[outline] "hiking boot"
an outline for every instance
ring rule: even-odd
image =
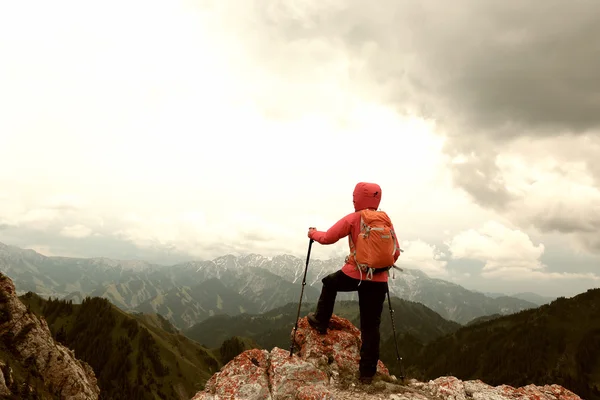
[[[327,332],[327,328],[322,327],[317,320],[315,316],[315,313],[312,312],[307,315],[307,319],[310,326],[316,330],[319,334],[326,334]]]

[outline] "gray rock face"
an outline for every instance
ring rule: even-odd
[[[0,273],[0,335],[12,358],[9,362],[34,366],[45,386],[49,391],[63,399],[70,400],[97,400],[100,392],[94,372],[88,364],[77,359],[73,351],[54,341],[45,319],[38,319],[33,313],[28,311],[24,304],[18,298],[12,280]],[[12,380],[11,371],[1,367],[2,375],[0,379],[0,393],[11,393],[6,384]]]

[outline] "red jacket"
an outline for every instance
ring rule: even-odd
[[[353,242],[356,243],[360,229],[360,210],[368,208],[376,209],[381,199],[381,188],[375,184],[360,182],[356,187],[354,193],[354,202],[355,212],[347,215],[342,218],[326,231],[313,231],[310,238],[319,243],[326,245],[335,243],[346,236],[351,235]],[[342,269],[345,274],[356,279],[365,279],[365,273],[358,270],[354,264],[350,262],[346,262]],[[385,272],[374,274],[371,280],[377,282],[387,282],[389,274]],[[395,237],[397,250],[394,255],[395,262],[400,254],[400,247],[396,235]]]

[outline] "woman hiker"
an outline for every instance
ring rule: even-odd
[[[379,358],[380,332],[381,316],[385,299],[388,289],[389,270],[398,258],[401,250],[391,222],[385,212],[363,214],[362,210],[370,210],[377,211],[382,197],[382,192],[380,186],[374,183],[360,182],[355,187],[353,194],[354,212],[345,216],[336,223],[327,231],[319,231],[311,227],[308,232],[308,237],[321,244],[325,245],[332,244],[349,235],[350,255],[346,257],[345,263],[340,270],[324,277],[322,289],[315,313],[309,313],[307,317],[309,324],[321,334],[325,334],[332,314],[337,293],[358,291],[360,318],[360,325],[362,345],[360,350],[359,375],[361,383],[370,383],[375,375]],[[386,245],[393,247],[391,252],[384,256],[389,264],[386,268],[368,268],[365,264],[358,268],[353,246],[358,242],[361,229],[361,221],[369,216],[386,221],[392,234]]]

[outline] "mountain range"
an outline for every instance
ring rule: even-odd
[[[542,296],[538,294],[531,292],[521,292],[508,295],[511,297],[520,299],[539,305],[549,304],[551,302],[556,299],[556,297]],[[485,292],[484,294],[489,297],[493,298],[497,298],[507,296],[506,294],[500,293],[495,293]]]
[[[0,307],[3,312],[1,373],[10,378],[4,389],[16,394],[15,381],[44,391],[43,381],[39,379],[40,368],[49,358],[22,354],[22,345],[41,338],[39,332],[50,330],[55,343],[43,344],[66,354],[65,346],[71,349],[70,358],[78,357],[81,367],[69,360],[71,368],[87,369],[92,391],[96,377],[101,398],[160,398],[185,398],[205,384],[206,378],[246,349],[275,346],[280,348],[288,344],[297,309],[297,301],[261,310],[259,301],[269,294],[281,294],[268,284],[263,291],[253,290],[261,280],[256,277],[248,280],[256,283],[241,290],[227,283],[227,277],[236,275],[230,268],[219,268],[220,276],[210,277],[190,287],[194,302],[205,303],[206,318],[180,331],[166,315],[119,309],[106,298],[85,296],[79,305],[70,300],[45,299],[30,292],[21,295],[18,302],[14,293],[21,290],[6,277]],[[568,299],[561,297],[549,303],[508,314],[497,312],[473,318],[463,325],[444,318],[437,312],[419,302],[392,297],[396,334],[392,334],[391,320],[385,309],[382,317],[381,360],[392,373],[426,381],[441,376],[455,376],[461,379],[480,379],[489,384],[518,386],[532,384],[540,385],[558,383],[590,400],[600,399],[600,307],[600,289],[594,289]],[[344,315],[353,325],[359,326],[357,302],[339,299],[336,303],[334,314]],[[23,249],[10,249],[10,255],[2,254],[1,260],[12,260],[10,265],[26,264],[30,269],[38,267],[22,257]],[[233,261],[238,270],[251,275],[253,266],[241,265],[238,257],[224,257],[206,265],[224,266],[223,259]],[[235,294],[242,296],[255,295],[253,303],[259,307],[258,313],[247,312],[250,303],[236,304]],[[301,310],[302,317],[314,307],[314,302],[304,301]],[[402,366],[395,357],[396,340],[403,358]],[[13,318],[17,314],[27,316],[33,323],[22,325],[23,317]],[[41,256],[44,263],[57,261],[33,252],[33,257]],[[67,259],[72,265],[90,260]],[[136,272],[150,271],[155,266],[145,267]],[[258,265],[258,277],[266,270]],[[442,282],[439,287],[453,287]],[[228,316],[223,309],[236,314]],[[287,280],[295,288],[299,284]],[[65,357],[53,357],[60,362]]]
[[[46,298],[55,297],[79,303],[86,297],[104,297],[122,310],[161,314],[179,329],[187,329],[211,316],[225,314],[232,316],[247,313],[263,313],[286,304],[298,302],[306,260],[289,255],[282,255],[270,258],[255,254],[240,256],[227,255],[208,261],[194,261],[165,266],[132,260],[114,260],[106,258],[88,258],[48,257],[35,252],[0,243],[0,271],[13,279],[21,294],[30,291]],[[475,318],[495,314],[505,315],[536,307],[536,303],[510,296],[490,297],[444,280],[431,278],[420,270],[404,268],[403,272],[395,272],[395,279],[390,279],[390,294],[399,298],[421,303],[436,312],[445,319],[465,324]],[[310,260],[302,302],[315,302],[319,297],[322,277],[343,266],[343,257],[325,260]],[[339,293],[339,300],[357,300],[356,293]]]

